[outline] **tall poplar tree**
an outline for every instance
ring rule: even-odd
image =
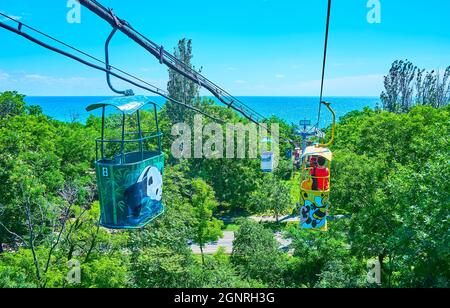
[[[169,80],[167,85],[167,89],[171,97],[179,101],[189,105],[195,105],[199,95],[199,86],[195,83],[180,74],[174,70],[169,68]],[[167,104],[167,114],[173,124],[184,122],[190,123],[193,117],[193,111],[170,101]],[[178,60],[194,70],[196,69],[192,64],[193,55],[192,40],[183,39],[178,42],[177,48],[175,48],[174,55]]]

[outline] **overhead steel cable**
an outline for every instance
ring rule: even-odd
[[[246,118],[252,122],[261,126],[261,123],[267,121],[266,118],[242,102],[237,98],[228,93],[223,89],[209,80],[201,74],[182,62],[166,51],[163,47],[156,44],[134,28],[126,21],[116,16],[112,10],[105,7],[95,0],[79,0],[81,4],[95,14],[109,23],[113,27],[117,29],[148,51],[162,63],[171,69],[211,92],[220,102],[240,113]]]
[[[191,67],[187,65],[175,57],[171,54],[169,52],[165,51],[163,47],[158,45],[152,41],[147,37],[141,33],[131,26],[127,21],[120,20],[125,23],[124,27],[125,26],[129,28],[137,34],[148,43],[156,48],[161,49],[163,55],[174,63],[181,69],[185,70],[191,74],[192,74],[191,80],[196,83],[200,86],[204,87],[206,84],[210,88],[216,89],[212,94],[218,98],[221,102],[227,105],[229,104],[240,108],[244,112],[248,113],[265,122],[265,117],[241,101],[236,97],[230,94],[225,90],[221,87],[211,81],[200,73],[196,71]],[[224,102],[224,98],[230,100]]]
[[[102,71],[130,84],[137,87],[163,97],[172,102],[201,114],[219,123],[224,124],[224,121],[208,114],[205,112],[193,106],[179,101],[170,97],[167,92],[149,83],[142,79],[114,66],[109,64],[104,61],[73,46],[51,36],[35,28],[21,22],[7,15],[0,12],[0,15],[18,24],[17,28],[12,27],[0,21],[0,27],[17,34],[41,46],[92,68]],[[104,65],[106,67],[101,67],[93,63],[87,61],[70,53],[48,44],[22,31],[24,27],[43,36],[95,61]],[[278,137],[289,143],[294,144],[292,140],[273,134],[267,127],[265,123],[261,123],[255,120],[254,114],[248,114],[246,111],[252,110],[245,105],[240,108],[236,108],[236,106],[231,106],[231,108],[237,111],[250,121],[265,129],[265,130],[273,135],[273,137]],[[114,70],[139,82],[133,81],[113,71]],[[147,85],[147,87],[142,85],[141,83]],[[180,60],[173,58],[177,61]]]
[[[247,105],[240,100],[236,97],[230,94],[225,90],[221,87],[215,84],[207,78],[200,73],[196,71],[182,62],[171,54],[164,50],[162,46],[159,46],[134,28],[128,23],[126,25],[143,39],[157,48],[162,48],[163,55],[175,63],[176,65],[192,74],[191,80],[196,83],[203,88],[206,84],[211,88],[215,89],[212,94],[222,102],[226,105],[234,106],[240,109],[245,113],[249,114],[251,118],[258,119],[262,121],[268,120],[264,116]],[[226,99],[229,101],[224,101]]]
[[[323,63],[322,69],[321,86],[320,95],[319,108],[318,119],[317,128],[319,128],[320,121],[323,102],[323,98],[324,86],[326,70],[327,56],[328,42],[329,34],[329,30],[331,11],[332,0],[328,0],[328,6],[326,23],[325,40],[324,48]]]
[[[5,14],[0,12],[0,16],[2,16],[8,19],[21,25],[21,28],[27,28],[47,38],[64,46],[85,56],[102,64],[106,66],[107,64],[105,61],[98,58],[62,41],[43,32],[35,28],[21,22]],[[162,94],[168,96],[170,95],[166,91],[155,86],[146,81],[127,72],[119,68],[112,65],[109,65],[110,68],[115,70],[146,85],[150,87],[158,93],[154,94]],[[168,98],[169,100],[174,101],[172,98]]]
[[[156,58],[158,59],[160,63],[165,65],[169,68],[202,87],[206,89],[222,103],[239,113],[248,120],[272,134],[271,130],[267,126],[264,122],[268,121],[266,118],[217,85],[212,82],[191,67],[187,65],[165,50],[163,46],[158,45],[141,33],[132,27],[129,22],[115,15],[113,10],[104,6],[96,0],[78,0],[82,5],[117,29],[132,40],[145,49]],[[292,140],[281,138],[286,141],[293,144]]]
[[[14,19],[0,12],[0,15],[5,17],[15,22],[19,25],[17,29],[0,21],[0,27],[19,35],[45,48],[74,60],[87,66],[110,74],[115,77],[132,85],[163,97],[172,102],[179,105],[192,110],[218,122],[223,124],[224,122],[195,107],[179,101],[170,97],[165,91],[143,80],[124,71],[111,66],[110,67],[133,79],[145,84],[150,87],[145,86],[120,75],[110,69],[106,68],[106,63],[99,59],[70,45],[48,35],[36,29]],[[80,53],[105,65],[105,67],[102,67],[74,55],[66,51],[64,51],[56,47],[50,45],[22,31],[23,27],[27,28],[67,47]]]

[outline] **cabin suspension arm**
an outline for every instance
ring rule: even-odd
[[[95,14],[109,23],[114,28],[116,28],[150,53],[162,64],[173,70],[195,83],[206,89],[222,103],[238,112],[250,121],[258,125],[266,119],[263,116],[244,104],[238,99],[227,92],[190,67],[185,64],[166,51],[160,46],[150,40],[137,31],[126,21],[116,16],[112,10],[105,7],[95,0],[78,0],[81,4]]]
[[[335,136],[336,118],[336,114],[334,110],[331,107],[331,103],[327,102],[322,102],[322,104],[324,104],[331,113],[333,118],[332,129],[331,134],[331,138],[328,143],[324,144],[318,144],[317,147],[321,147],[326,148],[330,147],[334,142]]]
[[[161,92],[142,85],[142,84],[133,81],[111,70],[106,67],[102,67],[87,61],[70,53],[55,47],[44,42],[22,31],[22,23],[16,28],[8,25],[0,21],[0,28],[2,28],[25,38],[26,39],[40,46],[78,62],[92,68],[109,74],[138,88],[145,90],[163,97],[177,104],[194,111],[204,115],[209,118],[220,123],[224,123],[221,120],[211,116],[195,107],[186,104],[178,101]]]

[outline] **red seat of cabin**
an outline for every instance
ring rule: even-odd
[[[311,172],[311,176],[313,176],[317,182],[317,187],[319,191],[325,191],[329,190],[329,178],[330,174],[328,168],[314,168]]]

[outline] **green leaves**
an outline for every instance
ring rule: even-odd
[[[199,95],[199,86],[177,72],[169,68],[169,80],[167,86],[169,96],[188,105],[194,105],[194,99]],[[166,113],[173,124],[183,122],[187,122],[191,123],[194,113],[190,110],[184,107],[170,101],[168,101],[166,107]],[[189,67],[195,70],[191,62],[193,57],[192,48],[192,40],[182,39],[179,42],[174,54],[177,59]]]
[[[188,287],[188,275],[189,265],[193,262],[189,255],[181,254],[168,247],[160,246],[158,247],[151,247],[143,249],[133,264],[134,279],[133,283],[136,287],[153,288],[171,288]]]
[[[449,194],[448,177],[449,107],[438,109],[421,106],[414,108],[408,113],[399,115],[386,112],[374,112],[367,110],[347,115],[337,127],[337,141],[334,147],[335,157],[332,173],[333,186],[331,199],[334,206],[334,213],[340,212],[351,214],[349,233],[353,255],[363,260],[376,257],[383,264],[383,286],[431,286],[441,284],[443,277],[449,277],[448,271],[441,269],[448,266]],[[409,275],[412,268],[415,275]]]
[[[0,107],[4,101],[5,118],[0,123],[0,222],[9,229],[0,226],[0,239],[8,250],[0,255],[0,287],[274,287],[371,287],[366,283],[368,258],[381,261],[383,287],[448,287],[450,263],[450,222],[449,107],[436,109],[426,106],[415,107],[407,114],[397,114],[367,109],[344,116],[338,125],[336,142],[333,148],[335,158],[331,172],[332,180],[331,215],[346,214],[350,219],[330,221],[330,231],[325,233],[299,230],[297,222],[284,228],[282,224],[271,224],[277,230],[283,227],[283,235],[293,241],[289,248],[292,256],[281,252],[272,231],[259,224],[249,221],[238,222],[232,256],[220,251],[215,256],[194,256],[188,243],[192,240],[203,248],[205,244],[221,237],[223,224],[218,215],[219,209],[269,213],[277,216],[288,212],[293,204],[291,191],[298,190],[299,179],[287,182],[289,166],[277,173],[261,176],[258,160],[206,160],[178,161],[164,171],[166,213],[143,229],[127,232],[111,231],[98,227],[99,205],[96,201],[92,163],[95,157],[93,140],[97,135],[101,124],[98,119],[90,118],[87,125],[60,123],[35,112],[21,110],[21,95],[9,93],[0,96]],[[78,260],[81,266],[81,285],[69,285],[66,281],[69,260]],[[211,113],[240,121],[233,112],[204,100],[201,105]],[[170,133],[170,122],[164,118],[160,121],[164,131]],[[142,119],[149,123],[153,114],[142,112]],[[37,276],[36,264],[40,269],[40,279]],[[111,123],[118,121],[112,116]]]
[[[218,204],[215,198],[213,189],[202,180],[200,179],[196,179],[192,181],[192,208],[194,220],[193,226],[194,232],[193,241],[199,245],[202,251],[202,257],[203,263],[205,263],[203,253],[203,246],[209,242],[217,241],[223,235],[222,230],[223,222],[213,217],[213,211],[217,208]]]
[[[442,79],[439,71],[434,71],[426,72],[420,69],[409,61],[397,60],[392,65],[388,75],[384,77],[384,81],[385,91],[382,92],[381,97],[384,110],[396,113],[408,113],[414,105],[427,105],[437,108],[447,106],[450,102],[450,85],[449,81],[450,73],[450,66],[445,69]]]
[[[20,115],[24,115],[26,110],[24,100],[25,96],[21,95],[14,91],[12,92],[8,91],[0,94],[0,121],[1,121],[9,117]]]
[[[270,213],[274,215],[278,221],[279,216],[292,208],[291,190],[287,183],[282,181],[271,174],[265,174],[262,178],[258,186],[257,190],[252,193],[249,203],[252,209],[259,213]]]
[[[248,220],[244,220],[239,230],[236,234],[233,244],[233,252],[231,258],[232,263],[236,267],[240,274],[247,278],[258,280],[271,286],[279,286],[283,285],[283,276],[285,272],[287,263],[282,254],[278,248],[278,244],[271,230],[266,229],[261,225]]]

